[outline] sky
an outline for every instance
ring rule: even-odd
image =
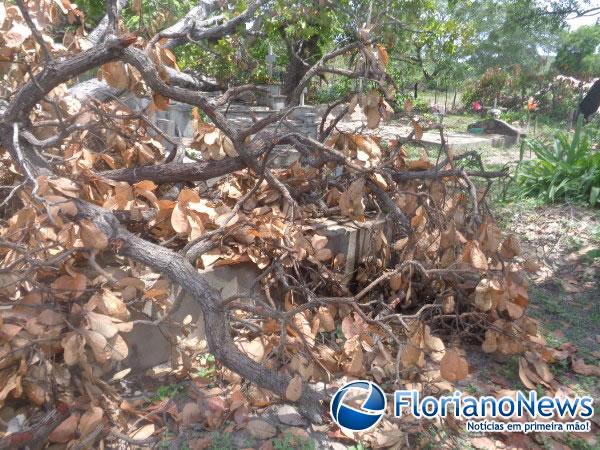
[[[572,30],[576,29],[584,25],[591,25],[595,23],[599,17],[600,16],[588,16],[584,17],[581,17],[567,20]]]
[[[592,16],[588,16],[571,19],[567,20],[572,30],[580,27],[584,25],[588,25],[595,24],[600,17],[600,15],[594,15]],[[600,0],[591,0],[587,6],[590,7],[600,7]]]

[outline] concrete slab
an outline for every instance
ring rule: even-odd
[[[462,149],[476,148],[484,146],[503,147],[513,145],[516,141],[517,137],[494,134],[488,134],[482,135],[450,131],[445,131],[444,135],[448,147],[455,150]],[[406,125],[396,124],[381,124],[377,129],[373,130],[366,127],[366,123],[359,121],[346,121],[338,124],[338,128],[345,132],[352,133],[360,131],[361,134],[373,136],[391,140],[396,139],[400,136],[405,137],[409,135],[412,131],[412,127]],[[427,131],[423,134],[422,143],[426,145],[435,146],[441,145],[441,139],[438,131]]]

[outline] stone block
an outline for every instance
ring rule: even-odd
[[[131,332],[122,334],[129,347],[129,356],[122,364],[123,368],[130,367],[134,373],[142,373],[153,367],[170,361],[175,347],[168,338],[174,336],[178,328],[165,324],[156,325],[143,323],[134,324]],[[260,275],[261,271],[254,263],[243,263],[234,265],[223,266],[207,269],[201,273],[212,287],[220,291],[223,298],[245,293],[251,288],[253,281]],[[186,294],[179,308],[172,316],[173,321],[182,322],[189,314],[192,318],[192,324],[202,320],[202,311],[198,303],[190,296]],[[203,334],[203,321],[198,328],[194,328],[194,334]],[[153,320],[140,314],[136,319]]]
[[[275,146],[272,153],[272,160],[270,166],[276,168],[284,168],[288,167],[292,164],[300,159],[300,154],[297,150],[290,146],[280,145],[282,146]]]
[[[390,240],[392,229],[392,221],[385,216],[360,223],[350,220],[336,221],[329,219],[318,220],[309,225],[317,234],[329,237],[327,247],[331,249],[334,255],[341,253],[345,255],[344,280],[347,283],[351,281],[359,264],[367,257],[378,255],[380,248],[379,236],[381,232]],[[166,324],[156,325],[140,323],[133,326],[132,332],[122,334],[129,347],[129,354],[121,368],[130,367],[134,373],[141,373],[155,366],[169,362],[174,352],[174,344],[168,339],[175,336],[177,328]],[[221,293],[222,298],[248,293],[255,279],[261,274],[261,270],[253,263],[238,264],[211,268],[201,272],[209,284]],[[200,323],[191,336],[196,335],[200,340],[204,336],[203,331],[202,312],[200,306],[190,295],[183,297],[182,303],[172,317],[175,322],[181,322],[189,315],[192,319],[192,323]],[[149,319],[146,317],[135,317],[134,319]],[[150,301],[148,314],[152,309]]]
[[[352,278],[359,264],[367,257],[372,256],[376,256],[379,250],[378,236],[382,231],[388,242],[392,234],[392,224],[391,220],[386,217],[367,220],[363,222],[349,221],[339,222],[329,219],[321,220],[311,225],[317,234],[328,237],[327,247],[333,252],[334,256],[340,253],[345,255],[344,281],[349,282]]]
[[[279,111],[285,108],[287,96],[283,95],[271,95],[270,100],[270,105],[269,105],[273,111]]]

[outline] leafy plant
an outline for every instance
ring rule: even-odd
[[[233,450],[235,447],[233,441],[231,433],[219,432],[213,436],[211,445],[210,450]]]
[[[183,391],[186,387],[182,384],[170,384],[159,387],[151,398],[152,401],[158,401],[173,397]]]
[[[273,450],[315,450],[315,443],[307,438],[296,436],[290,433],[286,433],[283,437],[272,440]]]
[[[366,448],[362,442],[359,442],[354,445],[350,447],[348,447],[348,450],[366,450]]]
[[[197,373],[198,376],[204,378],[211,378],[215,375],[217,370],[215,357],[211,354],[202,354],[198,359],[201,366],[198,370]]]
[[[354,90],[354,81],[352,80],[339,78],[329,82],[326,86],[320,87],[314,92],[312,100],[316,103],[327,103],[335,101],[342,97],[348,96]]]
[[[431,106],[429,102],[422,95],[415,99],[411,92],[406,92],[397,94],[395,99],[395,110],[403,110],[407,101],[412,105],[412,111],[419,112],[427,112],[431,111]]]
[[[525,139],[521,147],[520,163],[517,169],[516,182],[520,189],[518,195],[528,197],[539,197],[548,202],[567,201],[586,201],[592,206],[598,205],[600,198],[600,152],[595,151],[595,141],[598,137],[590,130],[585,129],[581,117],[578,122],[574,133],[557,132],[553,143],[549,144],[533,139]],[[536,159],[529,161],[523,161],[524,152],[528,149],[535,154]]]
[[[528,118],[528,114],[527,111],[521,110],[510,110],[503,112],[501,115],[501,119],[505,121],[510,123],[512,122],[521,121],[526,122]]]

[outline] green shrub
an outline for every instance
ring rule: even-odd
[[[549,202],[566,201],[586,201],[592,206],[600,205],[600,153],[598,149],[598,134],[591,128],[585,129],[581,117],[578,122],[574,133],[557,132],[553,143],[549,144],[533,139],[525,139],[521,147],[521,161],[517,167],[516,180],[520,196],[537,197]],[[536,159],[528,161],[522,161],[524,153],[528,149],[535,154]]]
[[[400,111],[404,110],[404,106],[407,100],[412,104],[412,111],[422,113],[431,111],[431,106],[423,95],[423,92],[416,100],[411,92],[406,93],[398,93],[394,99],[394,105],[392,105],[395,111]]]
[[[311,95],[309,95],[309,99],[313,102],[318,104],[331,103],[349,95],[355,88],[354,84],[354,80],[343,78],[345,79],[334,79],[324,86],[317,88],[315,92]]]
[[[521,121],[526,123],[528,119],[528,112],[524,110],[507,110],[501,114],[501,119],[509,123]]]
[[[496,98],[500,98],[503,91],[511,82],[510,74],[505,70],[498,68],[488,68],[480,79],[470,83],[466,86],[462,96],[462,100],[466,108],[470,108],[472,103],[476,101],[480,102],[488,106],[493,105]]]

